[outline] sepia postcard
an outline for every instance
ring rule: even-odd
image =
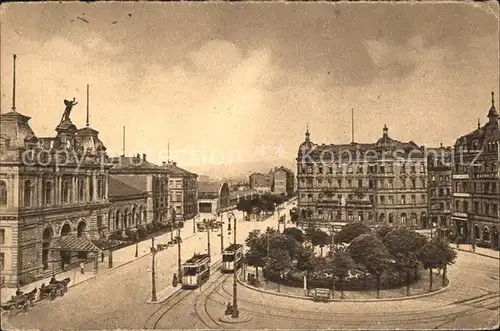
[[[5,3],[0,7],[1,87],[0,138],[0,286],[1,330],[54,330],[335,329],[499,329],[500,312],[500,95],[499,2],[493,1],[42,1]]]

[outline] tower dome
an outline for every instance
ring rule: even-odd
[[[378,140],[376,144],[379,147],[391,147],[395,146],[394,140],[388,136],[388,129],[386,125],[384,125],[383,132],[383,136],[379,139]]]

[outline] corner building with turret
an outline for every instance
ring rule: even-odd
[[[360,222],[369,225],[385,224],[404,225],[415,228],[427,227],[427,164],[425,156],[425,147],[419,146],[412,141],[402,142],[392,139],[389,135],[389,129],[384,125],[382,137],[374,143],[361,143],[321,145],[312,143],[308,129],[304,141],[299,147],[297,161],[298,202],[299,220],[301,226],[315,225],[321,227],[328,227],[337,222],[345,223]]]

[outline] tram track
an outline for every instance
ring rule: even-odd
[[[391,312],[389,316],[397,318],[394,320],[387,320],[387,313],[381,313],[369,314],[369,319],[363,319],[358,312],[341,312],[343,313],[328,312],[328,315],[338,321],[346,316],[353,316],[353,319],[346,321],[344,326],[361,327],[370,325],[375,321],[383,321],[385,326],[397,327],[403,322],[418,325],[434,323],[446,321],[443,325],[448,324],[450,320],[465,316],[470,316],[476,314],[478,310],[498,310],[498,293],[492,293],[487,297],[471,298],[470,303],[466,305],[448,304],[442,306],[440,310],[449,309],[454,306],[457,307],[467,307],[458,311],[448,312],[436,315],[420,317],[415,317],[417,313],[428,314],[432,311],[424,310],[397,312]],[[332,322],[332,319],[324,319],[325,313],[306,310],[293,310],[294,316],[289,315],[290,309],[282,308],[274,306],[258,304],[252,301],[239,298],[239,301],[252,305],[257,305],[258,309],[262,311],[261,316],[291,320],[317,322],[326,324]],[[226,296],[218,292],[217,293],[224,301],[220,301],[215,298],[207,298],[215,304],[224,305],[228,296],[232,298],[232,294],[225,288],[223,283],[221,287],[223,292]],[[252,313],[256,310],[250,309],[243,306],[239,309]],[[318,317],[308,318],[303,316],[315,315]],[[278,311],[278,313],[270,313],[271,310]],[[495,302],[484,302],[488,300],[495,300]],[[471,305],[475,303],[480,304],[479,306]]]
[[[197,297],[195,303],[195,313],[199,320],[209,329],[213,329],[214,327],[205,321],[203,317],[198,308],[200,303],[199,299],[203,299],[203,314],[207,316],[210,321],[218,328],[221,326],[210,314],[208,311],[207,303],[210,298],[213,294],[217,293],[218,289],[223,285],[225,281],[229,278],[229,274],[222,274],[216,278],[212,284],[205,289],[205,291],[200,287],[200,293]]]
[[[188,289],[181,289],[172,296],[173,297],[168,298],[164,303],[160,304],[160,307],[150,314],[146,320],[143,325],[143,329],[156,329],[159,323],[165,315],[191,294],[196,292]],[[211,266],[210,276],[220,272],[221,259]]]

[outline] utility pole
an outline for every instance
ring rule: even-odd
[[[221,221],[220,226],[220,230],[221,246],[221,254],[223,253],[224,249],[224,240],[223,236],[224,238],[223,228],[223,224]]]
[[[207,230],[207,247],[209,263],[208,270],[209,268],[209,275],[210,273],[211,255],[210,235],[210,228],[211,226],[210,222],[205,219],[204,218],[204,223]]]
[[[233,275],[233,301],[232,318],[238,318],[239,314],[237,302],[237,271],[235,268]],[[236,244],[237,239],[236,230],[237,222],[236,218],[233,213],[234,223],[234,243]]]
[[[181,283],[182,281],[182,273],[181,254],[181,241],[180,228],[178,228],[177,231],[177,239],[178,257],[178,282]]]
[[[196,222],[195,220],[198,215],[195,215],[193,218],[193,233],[196,233]]]
[[[157,301],[156,294],[155,272],[155,260],[156,250],[154,246],[154,237],[150,239],[152,239],[151,254],[152,252],[152,269],[151,267],[152,273],[151,272],[152,278],[152,295],[151,300],[152,302],[156,302]]]

